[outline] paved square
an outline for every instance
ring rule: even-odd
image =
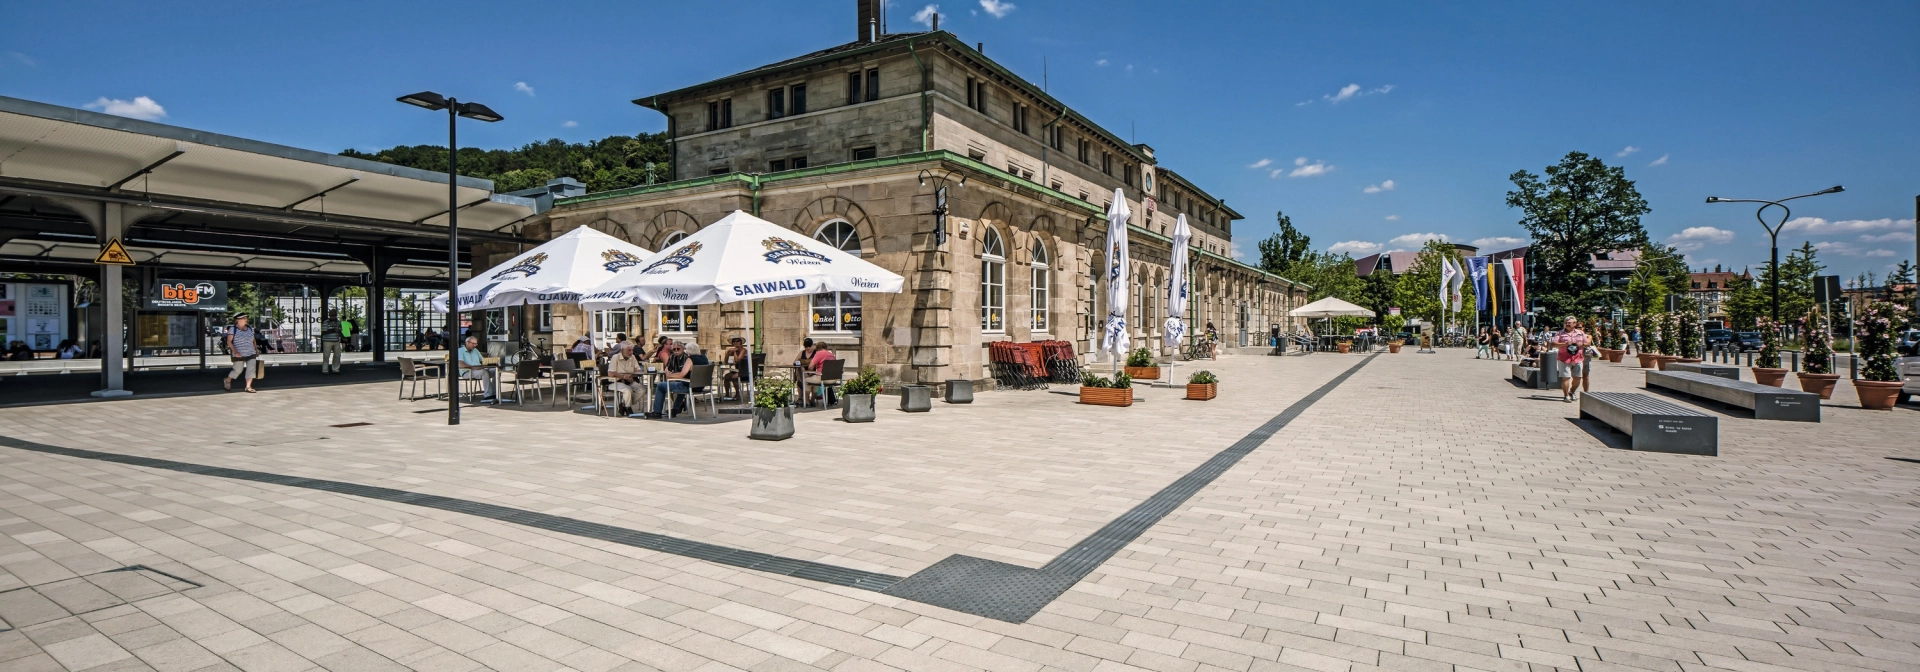
[[[884,409],[875,425],[844,425],[825,412],[801,415],[793,441],[748,442],[744,424],[683,425],[509,409],[468,409],[462,427],[446,428],[434,402],[394,402],[390,384],[0,410],[0,581],[0,670],[202,669],[953,670],[1497,670],[1920,669],[1920,465],[1885,457],[1920,458],[1920,413],[1858,411],[1843,383],[1820,424],[1761,421],[1722,412],[1719,458],[1637,453],[1557,399],[1508,384],[1505,363],[1409,352],[1379,356],[1235,357],[1207,365],[1223,375],[1220,399],[1182,402],[1178,390],[1138,388],[1144,402],[1126,410],[1079,406],[1066,391],[981,393],[976,403],[912,416]],[[959,555],[1022,571],[1047,567],[1348,370],[1349,376],[1022,623],[997,620],[786,570],[805,565],[880,577],[908,577]],[[1593,390],[1637,390],[1639,370],[1601,364]],[[27,448],[108,452],[121,462]]]

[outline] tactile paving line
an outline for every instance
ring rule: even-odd
[[[1241,460],[1327,394],[1379,355],[1370,355],[1298,401],[1221,452],[1073,546],[1038,570],[965,555],[953,555],[884,590],[886,594],[1007,622],[1023,623]]]
[[[1023,623],[1215,479],[1371,361],[1377,353],[1360,361],[1185,475],[1038,569],[956,554],[906,578],[721,546],[509,507],[381,487],[54,446],[0,435],[0,445],[36,452],[201,475],[316,490],[444,510],[764,572],[873,591],[1003,621]]]

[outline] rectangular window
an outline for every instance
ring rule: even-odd
[[[866,95],[866,101],[875,101],[879,99],[880,81],[880,71],[876,68],[867,70]]]
[[[847,90],[848,90],[847,104],[851,105],[863,102],[864,98],[862,91],[862,84],[863,78],[862,73],[856,71],[848,74]]]
[[[767,92],[768,119],[777,119],[786,116],[785,93],[785,89],[772,89]]]
[[[1005,262],[997,259],[983,259],[982,264],[981,325],[983,332],[992,333],[1000,333],[1004,331],[1004,318]]]
[[[876,147],[865,147],[852,149],[850,153],[850,159],[856,161],[876,158],[877,154]]]
[[[831,292],[813,295],[811,299],[811,321],[810,330],[815,332],[859,333],[862,327],[861,310],[861,294],[848,292]]]
[[[983,113],[987,113],[987,94],[988,86],[985,81],[969,78],[967,82],[967,104],[970,108]]]
[[[720,113],[718,101],[714,101],[707,104],[707,130],[716,130],[720,128]]]
[[[1036,264],[1032,269],[1031,295],[1032,329],[1037,332],[1045,333],[1050,329],[1049,294],[1050,271],[1047,266]]]
[[[698,331],[698,305],[659,305],[659,317],[658,332],[669,334],[690,334]]]
[[[1028,107],[1023,104],[1016,104],[1013,109],[1013,115],[1012,119],[1014,129],[1019,132],[1025,134],[1029,133],[1027,118]]]
[[[1112,153],[1103,151],[1101,155],[1101,169],[1104,174],[1111,176],[1112,172]]]
[[[776,159],[769,162],[769,172],[780,172],[787,169],[787,163],[785,159]]]
[[[795,115],[803,114],[807,111],[806,84],[798,84],[791,87],[789,92],[790,104],[790,114]]]
[[[729,128],[733,125],[732,102],[730,98],[720,100],[720,123],[719,128]]]
[[[710,168],[708,175],[722,175],[729,172],[729,168],[725,166],[719,166]]]
[[[537,316],[537,330],[543,332],[548,332],[552,331],[552,304],[539,304]]]
[[[806,157],[802,156],[800,157],[794,157],[788,160],[788,165],[789,169],[800,169],[808,167],[808,161]]]
[[[1128,163],[1123,165],[1124,181],[1128,186],[1134,186],[1134,164]]]
[[[965,103],[968,107],[974,109],[978,109],[975,99],[977,91],[977,81],[973,78],[967,78],[966,83]]]

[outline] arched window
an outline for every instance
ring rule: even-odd
[[[861,294],[854,292],[830,292],[811,295],[811,331],[818,333],[859,333],[862,327]],[[815,239],[856,256],[861,254],[862,248],[858,233],[851,224],[843,220],[834,220],[821,227],[814,235]]]
[[[1050,296],[1050,258],[1043,240],[1036,235],[1032,246],[1031,277],[1031,292],[1032,326],[1033,331],[1039,333],[1047,333],[1050,328],[1049,300]]]
[[[657,326],[659,334],[690,334],[698,332],[698,307],[690,305],[659,305],[658,310],[659,314]],[[663,241],[659,249],[664,250],[672,248],[690,235],[683,231],[671,232]]]
[[[981,288],[980,306],[982,331],[986,333],[1002,333],[1005,329],[1004,317],[1005,297],[1005,249],[1001,236],[992,225],[982,226]]]

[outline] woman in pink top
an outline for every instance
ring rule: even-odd
[[[1584,373],[1584,363],[1585,351],[1590,341],[1575,318],[1567,317],[1564,322],[1562,331],[1554,338],[1555,350],[1558,362],[1557,366],[1563,390],[1563,401],[1570,402],[1574,401]]]

